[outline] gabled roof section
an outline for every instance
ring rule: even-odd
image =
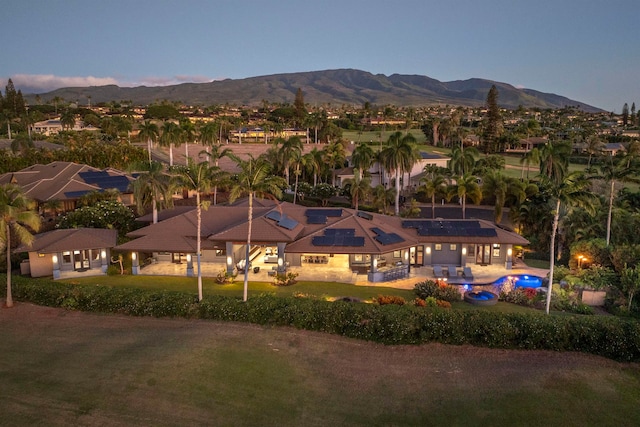
[[[114,247],[117,242],[117,230],[113,229],[77,228],[79,229],[59,229],[35,235],[35,240],[31,246],[21,245],[15,252],[29,252],[52,253],[75,250],[110,248]]]
[[[87,193],[95,191],[104,191],[108,189],[116,188],[122,193],[127,193],[129,184],[134,178],[121,171],[110,168],[102,170],[86,165],[69,162],[56,161],[45,165],[37,164],[16,172],[0,175],[0,184],[12,182],[20,186],[28,197],[41,202],[49,200],[63,200],[76,199]]]

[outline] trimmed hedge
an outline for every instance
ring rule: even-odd
[[[494,348],[515,349],[532,349],[585,352],[621,361],[640,361],[640,322],[609,317],[548,316],[542,313],[501,313],[478,310],[464,311],[391,304],[387,305],[365,304],[342,301],[331,302],[313,299],[264,295],[254,297],[243,303],[240,299],[223,296],[207,296],[199,304],[195,295],[178,292],[65,284],[47,279],[30,279],[15,277],[13,281],[13,295],[16,300],[29,301],[36,304],[84,311],[142,316],[195,318],[224,321],[249,322],[264,325],[288,326],[388,344],[420,344],[430,342],[460,345],[464,344]]]

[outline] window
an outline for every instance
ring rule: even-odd
[[[500,255],[500,244],[493,244],[493,257],[499,257]]]
[[[226,249],[216,249],[215,252],[215,256],[226,256]]]
[[[99,261],[100,259],[100,250],[94,249],[95,250],[91,250],[92,261]]]
[[[468,245],[467,248],[467,255],[470,256],[475,256],[475,245]]]
[[[357,262],[362,262],[363,260],[362,254],[355,254],[354,257],[354,261]]]
[[[435,249],[437,251],[441,251],[442,249],[442,245],[440,244],[435,244],[434,250]]]
[[[401,251],[398,250],[393,252],[393,257],[396,258],[401,258]]]
[[[456,251],[457,249],[457,245],[455,244],[450,244],[450,251]]]
[[[62,263],[65,264],[71,264],[71,252],[69,251],[65,251],[62,255]]]

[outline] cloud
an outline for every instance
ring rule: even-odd
[[[16,88],[21,90],[25,93],[42,93],[65,87],[82,87],[112,85],[117,85],[121,87],[152,86],[163,86],[174,85],[184,83],[202,83],[220,79],[213,79],[209,77],[200,75],[177,75],[172,77],[150,76],[129,80],[112,77],[79,76],[71,77],[57,76],[49,74],[17,74],[10,76]],[[4,80],[6,82],[8,78],[0,78],[0,81]]]

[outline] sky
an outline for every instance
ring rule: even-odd
[[[640,106],[640,0],[458,0],[454,2],[425,0],[243,0],[3,0],[0,15],[0,89],[3,93],[8,78],[24,93],[44,93],[59,87],[116,84],[122,86],[148,86],[244,78],[285,73],[350,68],[388,76],[392,74],[424,75],[441,81],[481,78],[560,95],[620,114],[624,104]]]

